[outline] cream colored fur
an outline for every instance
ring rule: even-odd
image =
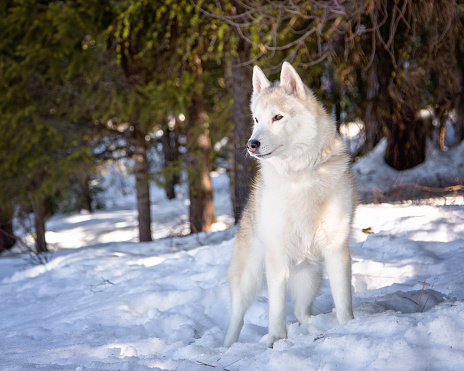
[[[305,323],[311,315],[312,304],[319,290],[321,281],[321,262],[326,265],[339,323],[343,324],[353,318],[351,290],[351,260],[348,241],[356,200],[355,184],[351,173],[349,156],[333,122],[291,65],[285,62],[282,67],[280,83],[271,84],[259,67],[254,67],[251,109],[255,123],[250,140],[260,141],[259,149],[249,154],[259,159],[259,172],[239,226],[232,259],[229,270],[229,280],[232,302],[230,323],[224,342],[227,347],[238,340],[246,311],[266,282],[269,295],[269,329],[268,346],[272,347],[274,342],[287,336],[286,323],[286,297],[288,288],[294,301],[295,314],[300,323]]]

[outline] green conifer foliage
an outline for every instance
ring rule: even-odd
[[[62,3],[42,3],[30,0],[6,1],[0,11],[0,76],[0,132],[2,137],[0,143],[0,171],[3,175],[0,180],[0,202],[14,202],[31,205],[37,211],[35,221],[38,252],[47,251],[45,236],[45,201],[68,188],[77,167],[90,163],[91,154],[88,148],[81,145],[82,130],[71,119],[76,108],[70,104],[77,99],[71,99],[77,91],[75,82],[82,79],[82,69],[86,67],[82,53],[85,34],[80,10],[84,10],[78,2]]]

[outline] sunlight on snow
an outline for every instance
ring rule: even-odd
[[[157,256],[153,256],[151,257],[143,258],[130,261],[126,264],[131,265],[142,265],[146,267],[151,267],[160,264],[166,260],[166,257]]]
[[[352,266],[353,278],[352,282],[355,292],[358,293],[390,286],[394,284],[400,284],[407,281],[412,277],[416,276],[417,272],[412,264],[403,264],[399,266],[392,264],[388,264],[371,260],[362,260],[358,261],[354,261]]]

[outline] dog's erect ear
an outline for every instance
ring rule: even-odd
[[[280,84],[288,94],[298,96],[296,97],[303,98],[305,95],[305,87],[303,82],[298,74],[292,65],[288,62],[284,62],[281,71]]]
[[[252,77],[253,85],[253,95],[261,93],[264,89],[268,88],[271,84],[263,72],[258,66],[254,66],[253,73],[253,79]]]

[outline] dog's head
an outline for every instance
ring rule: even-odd
[[[281,72],[280,82],[271,83],[260,68],[255,66],[253,72],[253,92],[251,100],[251,110],[254,122],[253,132],[247,144],[248,153],[252,156],[262,160],[267,160],[273,158],[278,158],[282,160],[289,160],[296,159],[309,152],[320,151],[320,146],[316,143],[320,138],[321,125],[317,122],[321,119],[330,121],[322,106],[316,100],[312,92],[307,88],[294,68],[288,63],[284,61]]]

